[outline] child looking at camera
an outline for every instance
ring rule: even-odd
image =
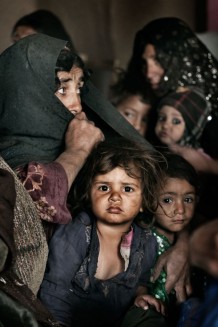
[[[158,192],[158,205],[149,223],[148,218],[146,222],[140,223],[147,227],[150,226],[152,233],[156,239],[158,247],[158,251],[156,259],[173,245],[176,240],[177,234],[188,227],[194,215],[197,200],[198,186],[198,176],[194,168],[183,158],[175,154],[166,154],[167,165],[163,165],[164,182],[164,186],[159,187]],[[166,272],[162,271],[158,279],[148,285],[148,292],[156,298],[164,303],[168,309],[169,314],[167,318],[162,316],[155,310],[151,306],[149,309],[149,302],[147,302],[147,295],[141,295],[136,298],[133,306],[127,314],[123,322],[122,327],[146,326],[168,326],[169,322],[178,317],[175,313],[175,303],[182,302],[186,299],[177,298],[174,290],[168,295],[165,289]]]
[[[155,261],[157,250],[157,243],[150,230],[143,229],[136,225],[134,221],[139,214],[148,209],[153,211],[157,202],[156,195],[157,186],[161,184],[162,174],[160,163],[163,158],[159,153],[153,150],[149,150],[144,146],[120,137],[100,143],[91,154],[75,183],[74,196],[74,202],[77,206],[78,215],[69,224],[58,226],[50,242],[48,262],[43,282],[39,293],[39,297],[56,319],[64,326],[78,326],[82,327],[93,326],[100,327],[119,326],[127,310],[132,306],[137,295],[146,294],[151,270]],[[164,308],[160,300],[148,294],[146,303],[151,305],[164,314]]]

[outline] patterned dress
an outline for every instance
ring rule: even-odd
[[[159,278],[153,283],[150,283],[149,288],[149,292],[158,299],[162,300],[164,302],[168,303],[169,301],[169,296],[166,291],[165,288],[166,277],[167,277],[166,273],[163,269],[160,274]],[[171,245],[166,236],[163,235],[159,233],[158,232],[155,227],[152,227],[152,232],[156,239],[158,244],[158,250],[156,259],[158,259],[161,254],[168,250]],[[175,295],[175,291],[174,290],[170,293]]]

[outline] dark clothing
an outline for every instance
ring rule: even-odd
[[[0,124],[0,135],[1,139],[0,148],[0,153],[7,163],[13,168],[24,165],[32,161],[44,163],[54,161],[64,149],[65,134],[68,124],[75,117],[61,102],[55,95],[56,88],[55,83],[55,69],[58,56],[67,43],[67,41],[57,39],[41,34],[33,34],[22,39],[4,51],[0,57],[0,113],[1,117]],[[134,139],[144,143],[148,149],[149,145],[125,119],[101,94],[92,84],[89,80],[81,95],[82,105],[88,117],[93,118],[96,125],[101,128],[104,134],[125,136],[130,139]]]
[[[12,271],[5,273],[0,273],[0,327],[2,322],[4,327],[12,326],[16,327],[21,326],[30,327],[40,326],[47,327],[56,326],[60,326],[47,309],[41,302],[25,284]]]
[[[156,91],[159,97],[164,96],[182,86],[187,87],[195,87],[199,88],[211,104],[213,111],[218,113],[218,105],[217,101],[218,93],[217,87],[218,73],[218,61],[201,41],[187,24],[187,23],[176,17],[165,17],[152,20],[136,33],[132,57],[130,61],[128,70],[129,78],[133,78],[132,82],[141,83],[145,84],[145,75],[142,67],[143,63],[142,59],[142,55],[145,49],[146,45],[150,44],[154,46],[155,50],[155,57],[164,70],[164,74]]]
[[[218,291],[218,284],[217,280],[211,277],[205,292],[204,298],[200,300],[198,299],[189,299],[182,304],[181,317],[178,324],[178,327],[218,327],[218,309],[217,311],[218,305],[217,297]],[[193,300],[194,302],[195,305],[193,307]]]
[[[14,261],[14,255],[16,250],[16,246],[14,240],[12,236],[13,232],[14,224],[13,220],[14,216],[14,210],[16,198],[15,186],[15,182],[12,174],[8,171],[4,169],[0,168],[0,239],[4,242],[8,249],[7,253],[3,254],[3,250],[0,246],[0,272],[4,268],[6,271],[11,265],[12,261]],[[0,161],[2,160],[0,157]]]
[[[0,291],[0,326],[3,327],[12,326],[21,327],[25,326],[26,327],[37,327],[39,326],[35,319],[29,311],[25,308],[21,306],[17,303],[10,297],[7,296],[4,292]]]
[[[208,285],[208,289],[206,290],[205,299],[199,309],[200,314],[200,319],[201,323],[198,326],[203,327],[218,327],[218,302],[217,298],[218,290],[218,283],[217,279],[211,279],[210,285]],[[194,325],[193,323],[193,327],[197,327],[197,325],[198,324]]]
[[[161,313],[157,312],[155,308],[151,307],[147,310],[134,306],[128,311],[122,323],[121,327],[167,327],[166,319],[165,318]]]
[[[97,326],[119,326],[122,318],[135,299],[137,286],[142,285],[146,286],[150,276],[150,270],[154,263],[156,257],[157,245],[155,239],[150,232],[142,229],[134,224],[133,227],[134,234],[131,249],[128,269],[107,280],[100,280],[95,277],[98,262],[99,248],[99,244],[94,217],[88,215],[87,213],[83,212],[74,219],[70,224],[59,226],[51,239],[49,255],[47,267],[43,282],[39,294],[40,298],[57,320],[69,326],[86,327]]]

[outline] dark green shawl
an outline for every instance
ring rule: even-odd
[[[13,168],[31,161],[46,162],[54,161],[64,148],[64,137],[69,121],[74,117],[57,98],[54,94],[55,90],[55,67],[57,58],[61,50],[67,42],[41,34],[37,34],[26,37],[4,51],[0,57],[0,153],[9,165]],[[87,87],[88,91],[83,95],[82,100],[84,110],[90,119],[94,120],[96,125],[100,127],[107,137],[114,134],[118,134],[144,143],[146,147],[151,147],[138,133],[117,111],[100,93],[89,81]]]

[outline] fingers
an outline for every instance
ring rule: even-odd
[[[166,262],[165,261],[165,257],[163,253],[158,259],[154,267],[151,275],[150,280],[152,282],[156,281],[156,280],[159,276],[161,272],[164,268]]]
[[[81,111],[83,112],[78,113],[75,117],[74,119],[83,120],[88,120],[86,115],[85,112]]]
[[[186,296],[188,295],[187,290],[188,292],[190,291],[191,293],[191,285],[189,276],[190,276],[189,268],[188,264],[184,269],[185,270],[181,271],[179,275],[177,274],[168,274],[168,276],[165,285],[166,292],[169,294],[170,293],[172,289],[174,289],[181,295],[178,295],[182,298],[184,298],[184,294],[185,292]]]
[[[84,112],[80,112],[82,113],[77,114],[73,120],[71,121],[69,125],[72,125],[77,126],[79,123],[80,128],[84,130],[90,127],[90,125],[96,128],[93,129],[94,133],[93,135],[97,135],[97,130],[98,132],[98,137],[96,139],[96,143],[104,141],[105,139],[104,135],[99,128],[95,127],[95,123],[93,121],[89,120]],[[92,129],[89,130],[92,131]],[[88,127],[87,125],[88,123]]]
[[[175,287],[176,293],[177,302],[180,303],[184,302],[187,298],[186,288],[183,286],[177,286]]]
[[[180,278],[175,285],[176,296],[177,298],[178,303],[184,302],[187,298],[192,292],[192,288],[190,280],[190,271],[188,266],[187,268],[184,272],[183,276],[180,276]]]
[[[157,312],[162,313],[160,314],[164,315],[166,314],[165,309],[165,305],[162,303],[163,302],[159,300],[154,297],[150,296],[148,299],[148,303],[150,306],[154,306]]]
[[[169,294],[175,286],[178,280],[178,276],[174,274],[169,275],[168,273],[167,279],[165,285],[166,292]]]
[[[141,298],[137,300],[136,298],[135,304],[137,307],[141,307],[142,309],[147,310],[149,306],[148,305],[147,301],[142,298]]]
[[[87,156],[98,143],[104,141],[104,135],[101,130],[97,127],[95,126],[94,122],[92,122],[88,121],[85,114],[83,113],[78,114],[79,118],[77,117],[70,121],[68,128],[65,135],[65,149],[68,153],[75,154],[75,152],[80,152],[80,151],[84,152],[84,155]]]
[[[187,297],[191,295],[193,291],[191,284],[190,278],[190,274],[187,279],[186,277],[186,281],[185,288]]]
[[[149,306],[153,306],[156,310],[158,312],[165,316],[166,313],[165,306],[161,301],[150,295],[142,295],[137,297],[134,304],[138,307],[139,307],[145,310],[148,310]]]

